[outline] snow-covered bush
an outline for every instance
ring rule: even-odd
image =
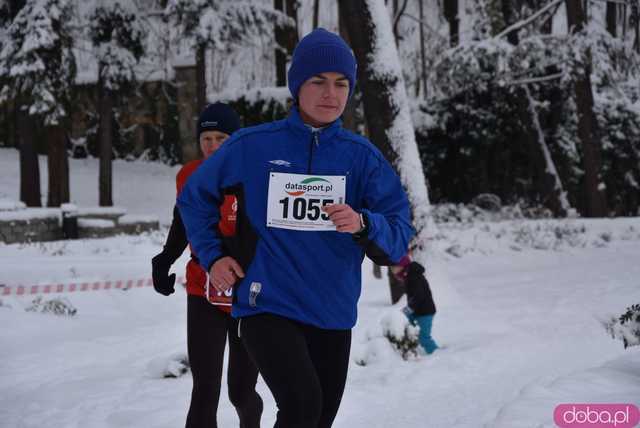
[[[25,308],[25,310],[30,312],[49,313],[60,316],[76,316],[77,310],[67,298],[55,298],[48,300],[44,300],[41,295],[37,297],[34,299],[29,307]]]
[[[574,224],[567,222],[558,223],[552,222],[541,222],[535,224],[527,223],[523,223],[513,231],[514,238],[514,242],[522,247],[535,249],[546,250],[557,249],[564,246],[573,247],[582,247],[586,245],[587,241],[586,228],[584,224]]]
[[[443,203],[433,205],[432,211],[435,222],[439,224],[451,224],[470,225],[477,222],[492,222],[508,220],[529,219],[544,219],[552,217],[552,213],[543,207],[535,206],[531,206],[521,199],[517,204],[503,206],[497,211],[484,209],[474,203],[466,204]]]
[[[617,215],[626,215],[633,216],[638,214],[638,207],[640,203],[640,101],[636,100],[634,104],[618,93],[610,90],[598,93],[595,102],[596,114],[598,121],[606,126],[606,132],[602,134],[603,177],[606,184],[610,210]]]
[[[151,378],[176,378],[180,377],[188,372],[190,368],[190,366],[187,355],[183,353],[175,353],[168,357],[157,357],[150,361],[147,366],[147,372]]]
[[[612,336],[612,337],[623,341],[624,348],[640,345],[640,304],[635,304],[627,308],[626,312],[621,315],[617,318],[613,318],[610,322],[605,323],[605,327]]]
[[[412,325],[406,317],[400,312],[393,312],[384,317],[381,322],[382,326],[383,335],[392,345],[397,352],[406,360],[417,357],[420,345],[418,340],[419,332],[419,327]]]
[[[287,115],[291,98],[288,88],[284,87],[270,87],[268,88],[258,88],[247,91],[239,91],[225,92],[218,95],[214,101],[219,101],[229,103],[241,117],[245,126],[250,126],[281,119]]]
[[[167,365],[166,370],[163,376],[165,378],[177,378],[185,374],[189,371],[189,364],[188,359],[184,358],[179,360],[173,360]]]
[[[401,360],[408,360],[417,358],[420,346],[418,341],[419,327],[411,325],[411,324],[403,313],[396,308],[392,308],[381,317],[380,322],[373,328],[367,331],[365,341],[360,343],[356,343],[352,353],[352,357],[355,364],[362,367],[373,365],[379,362],[387,362],[391,360],[397,361]]]

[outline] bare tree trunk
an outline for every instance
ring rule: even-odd
[[[408,4],[408,0],[403,0],[402,5],[399,5],[398,0],[394,0],[393,3],[393,33],[395,42],[397,48],[399,45],[399,43],[402,38],[399,33],[400,29],[399,27],[400,21],[406,10]]]
[[[627,31],[627,14],[628,8],[626,3],[622,5],[622,39],[626,41]]]
[[[444,15],[449,25],[449,34],[450,46],[453,47],[457,46],[459,42],[459,28],[458,5],[458,0],[443,0],[444,11]]]
[[[206,105],[206,59],[206,50],[205,45],[198,45],[196,53],[196,72],[197,110],[198,114],[203,110]]]
[[[18,13],[24,6],[26,4],[26,0],[9,0],[9,11],[11,19],[12,21]]]
[[[113,131],[112,127],[113,103],[113,95],[109,89],[101,85],[100,94],[99,141],[99,206],[113,206],[112,189],[112,149]]]
[[[20,145],[19,136],[19,107],[17,101],[9,102],[10,114],[10,122],[8,132],[8,147],[14,147],[19,149]]]
[[[589,22],[590,18],[589,13],[589,0],[582,0],[582,7],[584,12],[585,20],[585,25]]]
[[[613,38],[617,37],[617,4],[609,0],[606,4],[606,26],[607,30]]]
[[[555,216],[566,216],[571,208],[568,201],[563,185],[547,145],[545,138],[532,97],[527,86],[516,88],[515,102],[520,125],[519,129],[520,139],[526,142],[532,164],[531,175],[535,184],[535,192],[540,198],[542,203],[553,212]],[[515,15],[512,0],[502,0],[502,10],[505,28],[514,23]],[[508,41],[516,46],[519,42],[518,31],[513,31],[507,34]]]
[[[357,97],[355,91],[349,101],[348,101],[342,116],[343,124],[345,128],[355,132],[357,127],[356,113],[357,103]],[[343,15],[341,12],[340,8],[338,8],[338,12],[339,32],[342,38],[350,45],[350,41],[346,23]]]
[[[534,165],[536,165],[536,178],[538,191],[541,197],[543,204],[553,212],[556,217],[565,217],[572,208],[569,203],[564,187],[548,147],[535,105],[535,102],[526,84],[523,88],[526,99],[523,100],[528,106],[530,117],[526,122],[530,128],[528,135],[535,137],[535,141],[530,141],[529,146],[530,146]]]
[[[28,111],[19,109],[18,115],[20,142],[20,200],[25,203],[28,207],[42,207],[41,197],[40,180],[40,175],[37,151],[35,145],[33,131],[33,117],[29,116]]]
[[[349,41],[357,59],[358,65],[358,83],[363,95],[363,102],[369,137],[391,164],[396,165],[397,155],[386,133],[387,129],[392,122],[397,112],[390,101],[389,87],[397,82],[378,79],[368,56],[373,50],[374,39],[372,22],[365,0],[339,0],[340,13],[344,19],[345,27],[349,36]]]
[[[421,61],[421,85],[423,89],[423,98],[426,99],[428,94],[427,93],[427,84],[426,57],[424,29],[424,0],[418,0],[420,25],[419,26],[420,47]]]
[[[66,146],[66,132],[61,125],[52,126],[47,128],[48,144],[48,193],[47,206],[52,207],[58,207],[63,203],[69,202],[69,176]]]
[[[640,53],[640,6],[636,0],[631,6],[631,15],[635,33],[634,48],[636,52]]]
[[[590,79],[591,69],[590,57],[577,77],[574,88],[575,92],[578,121],[578,138],[581,144],[583,154],[582,161],[584,172],[584,194],[586,202],[585,215],[589,217],[603,217],[607,215],[607,209],[605,187],[601,179],[601,148],[596,128],[597,124],[593,109],[594,105],[592,87]],[[572,33],[580,32],[586,25],[586,19],[581,0],[566,0],[568,27]]]
[[[287,52],[289,59],[293,53],[295,47],[298,43],[299,39],[298,18],[298,10],[299,4],[298,0],[285,0],[286,12],[287,16],[292,19],[294,23],[294,27],[288,29],[286,41],[285,45]]]
[[[607,30],[613,38],[617,38],[617,27],[618,11],[618,7],[616,3],[612,1],[606,1],[606,26]],[[613,64],[614,68],[618,68],[619,59],[616,54],[612,59]]]
[[[276,82],[276,86],[281,87],[286,85],[286,65],[287,59],[284,51],[285,41],[284,29],[277,25],[275,27],[275,39],[276,43],[275,52]],[[274,0],[274,9],[279,11],[284,12],[284,0]]]
[[[553,29],[553,19],[555,15],[555,14],[551,13],[546,17],[540,27],[540,31],[544,34],[551,34]]]
[[[313,13],[313,29],[318,28],[319,24],[319,6],[320,0],[314,0]]]
[[[287,15],[294,20],[295,25],[295,29],[292,33],[292,40],[294,40],[291,46],[292,51],[298,41],[298,18],[297,13],[300,3],[298,0],[285,0],[286,11]]]
[[[387,273],[390,289],[390,296],[392,305],[397,303],[406,292],[406,288],[403,282],[397,278],[392,272],[391,268],[389,268]]]
[[[501,0],[501,5],[505,27],[510,27],[508,26],[514,23],[514,14],[512,0]],[[518,31],[512,31],[507,34],[507,39],[511,45],[518,45],[519,43]]]
[[[392,25],[394,38],[397,48],[399,45],[399,38],[398,29],[396,25],[397,20],[397,16],[399,7],[398,0],[393,0],[392,3],[392,12],[393,16]],[[385,5],[387,5],[387,1],[385,0]]]
[[[275,38],[277,45],[275,49],[276,83],[277,86],[286,86],[287,82],[286,65],[298,41],[297,10],[297,4],[296,0],[274,0],[274,9],[284,12],[294,21],[295,26],[286,28],[275,26]]]

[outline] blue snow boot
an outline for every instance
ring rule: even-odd
[[[427,354],[431,354],[439,347],[431,336],[432,326],[434,315],[429,315],[417,316],[408,306],[403,308],[403,312],[410,322],[410,323],[419,327],[419,340],[420,344],[426,352]]]
[[[416,316],[415,321],[418,325],[420,329],[419,337],[419,341],[421,345],[427,354],[432,354],[438,347],[431,335],[432,326],[434,315],[426,315],[422,316]]]

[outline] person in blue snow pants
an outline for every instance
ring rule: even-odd
[[[410,257],[406,254],[396,266],[392,267],[392,271],[396,278],[404,283],[407,296],[407,306],[402,310],[412,324],[418,326],[420,330],[419,339],[420,344],[427,354],[431,354],[439,348],[431,335],[433,320],[436,313],[436,308],[428,281],[424,275],[425,269],[422,265],[415,261],[411,261]]]

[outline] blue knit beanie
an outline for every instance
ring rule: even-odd
[[[297,101],[299,89],[305,81],[314,76],[326,72],[340,72],[349,80],[349,97],[352,94],[355,86],[357,65],[353,52],[343,39],[338,35],[321,28],[317,28],[300,40],[294,51],[288,73],[288,85],[293,98]]]
[[[217,103],[207,105],[200,115],[197,125],[197,138],[199,139],[202,132],[209,131],[219,131],[224,133],[230,135],[240,128],[240,121],[238,116],[234,110],[227,104],[216,102]]]

